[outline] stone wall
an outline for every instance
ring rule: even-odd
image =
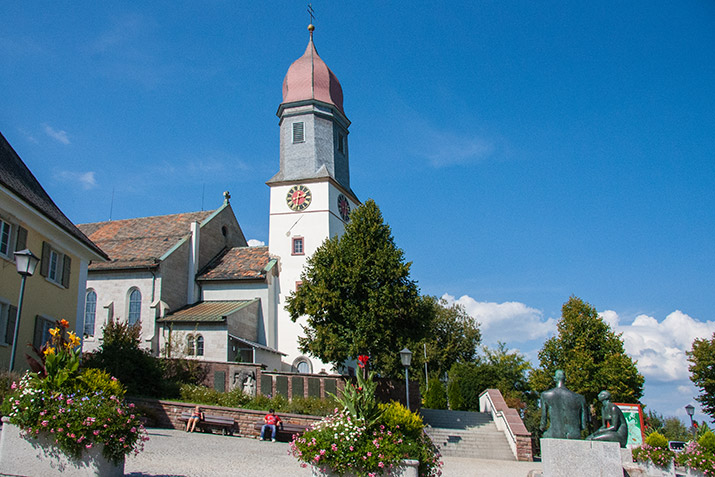
[[[188,403],[140,398],[127,398],[127,401],[134,403],[140,413],[147,417],[149,426],[154,427],[178,429],[184,429],[186,424],[179,420],[182,413],[190,411],[194,408],[194,404]],[[254,429],[254,424],[263,421],[266,411],[206,405],[201,405],[201,409],[205,414],[232,417],[237,423],[237,435],[245,437],[254,437],[260,433]],[[309,425],[321,419],[320,417],[285,413],[278,413],[285,424],[294,424]]]

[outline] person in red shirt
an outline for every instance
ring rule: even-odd
[[[266,430],[269,429],[271,430],[271,438],[272,442],[276,441],[275,436],[276,438],[277,428],[281,423],[281,420],[279,416],[275,414],[274,409],[269,409],[269,413],[263,418],[265,423],[262,427],[260,436],[260,440],[264,440]]]

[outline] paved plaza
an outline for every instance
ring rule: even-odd
[[[169,476],[176,477],[229,476],[233,477],[272,476],[286,476],[307,477],[311,474],[309,469],[300,468],[297,460],[288,453],[288,444],[279,442],[274,443],[248,438],[199,433],[187,433],[183,431],[151,428],[149,432],[150,440],[146,443],[145,450],[137,456],[128,458],[125,467],[125,474],[133,477],[160,477]],[[531,469],[542,470],[541,462],[515,462],[453,457],[444,457],[443,475],[447,477],[526,477]]]

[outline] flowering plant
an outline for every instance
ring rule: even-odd
[[[715,437],[711,433],[705,433],[697,442],[693,441],[688,442],[683,450],[677,453],[669,449],[667,445],[667,438],[656,432],[652,432],[648,437],[645,444],[638,448],[633,449],[632,453],[634,460],[641,462],[649,461],[658,466],[663,467],[669,467],[673,461],[676,465],[700,471],[706,476],[715,476],[715,457],[710,441]]]
[[[419,476],[441,476],[439,454],[429,438],[424,432],[421,419],[398,403],[378,404],[374,394],[376,386],[372,372],[363,378],[358,372],[357,385],[347,384],[342,396],[338,400],[343,408],[336,408],[333,414],[316,423],[301,436],[295,436],[290,444],[290,452],[305,466],[312,465],[324,472],[328,470],[341,476],[346,474],[374,476],[383,475],[398,466],[405,459],[420,460]],[[368,359],[360,360],[361,367],[366,366]]]
[[[677,454],[675,458],[676,464],[701,471],[706,476],[715,476],[715,455],[705,447],[694,441],[689,441],[686,445],[683,451]]]
[[[52,339],[39,350],[35,350],[41,360],[28,359],[35,372],[28,372],[19,381],[12,384],[12,393],[3,401],[2,412],[29,437],[46,436],[63,452],[70,457],[80,458],[85,450],[101,444],[103,456],[117,464],[130,452],[139,452],[148,438],[146,432],[134,410],[134,405],[122,402],[125,390],[119,382],[104,371],[89,369],[79,372],[78,339],[74,333],[66,331],[68,324],[63,320],[51,331]]]

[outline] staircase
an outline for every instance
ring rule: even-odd
[[[420,413],[426,426],[425,431],[439,449],[442,455],[449,456],[515,461],[516,459],[503,432],[498,430],[493,421],[490,413],[439,410],[422,408]]]

